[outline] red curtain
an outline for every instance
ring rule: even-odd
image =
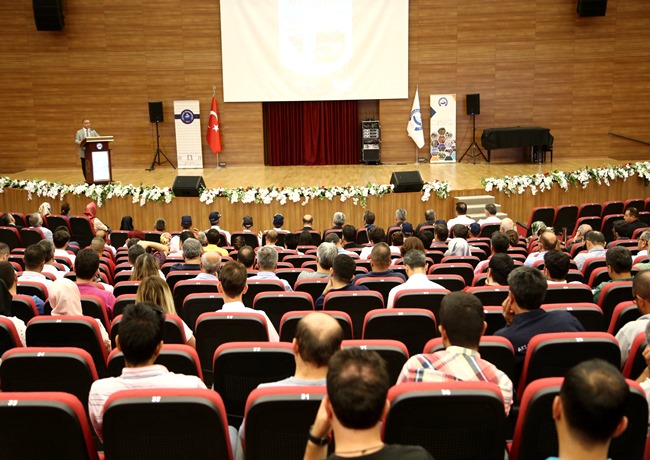
[[[324,101],[322,102],[274,102],[264,103],[264,121],[266,164],[272,166],[297,165],[358,164],[360,160],[360,126],[358,120],[358,101]]]

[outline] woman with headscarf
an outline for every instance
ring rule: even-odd
[[[102,230],[107,231],[109,230],[107,226],[101,222],[99,218],[96,217],[97,207],[95,202],[90,202],[86,207],[83,216],[88,218],[90,220],[94,233],[98,230]]]
[[[22,320],[12,315],[11,308],[12,299],[16,289],[16,275],[13,267],[8,261],[0,261],[0,316],[7,318],[14,324],[20,340],[23,346],[26,346],[25,336],[26,326]]]
[[[461,238],[454,238],[449,241],[448,246],[448,250],[443,254],[446,256],[471,256],[471,251],[469,245],[465,239]]]
[[[122,217],[119,230],[129,231],[133,231],[134,230],[133,221],[132,217],[127,215]]]
[[[48,298],[52,309],[51,316],[83,316],[83,312],[81,304],[81,297],[80,292],[76,284],[68,278],[62,278],[52,283],[48,288],[49,297]],[[111,348],[110,338],[106,330],[100,320],[95,318],[98,324],[103,342],[108,352],[110,352]]]

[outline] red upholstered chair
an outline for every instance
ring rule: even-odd
[[[164,343],[160,353],[154,364],[162,364],[171,372],[187,375],[193,375],[203,379],[199,357],[195,349],[188,345],[178,344],[168,344]],[[125,365],[123,353],[117,349],[113,349],[108,357],[107,364],[107,375],[111,377],[116,377],[120,376]]]
[[[504,320],[503,315],[503,310],[502,306],[484,306],[485,320],[487,324],[485,335],[491,335],[498,330],[506,326],[505,318]]]
[[[3,452],[11,458],[83,460],[98,460],[99,458],[88,419],[81,402],[71,394],[59,392],[1,392],[0,397],[0,442]],[[34,433],[34,422],[51,429],[39,430],[38,437]]]
[[[281,319],[279,333],[281,342],[291,342],[295,336],[295,333],[298,321],[303,317],[313,312],[313,310],[308,310],[306,311],[294,311],[285,313]],[[351,340],[353,337],[353,331],[352,320],[349,314],[342,311],[327,310],[322,312],[335,318],[343,330],[343,336],[344,340]]]
[[[138,288],[140,284],[140,281],[123,281],[125,282],[120,282],[115,285],[113,293],[116,298],[124,294],[136,294]]]
[[[584,203],[579,206],[578,218],[587,217],[600,217],[602,213],[602,204],[598,203]]]
[[[474,268],[471,264],[467,263],[441,263],[436,265],[431,266],[428,271],[428,274],[433,274],[437,275],[444,274],[454,274],[462,276],[465,282],[466,287],[467,286],[471,285],[474,278]]]
[[[605,320],[601,309],[595,303],[558,303],[556,304],[544,304],[540,307],[548,312],[559,311],[565,311],[571,314],[577,319],[578,319],[586,331],[599,332],[605,332]]]
[[[385,443],[390,444],[421,445],[436,458],[474,458],[500,460],[504,458],[506,431],[506,422],[503,399],[500,390],[495,384],[484,382],[473,382],[452,381],[440,383],[406,383],[394,386],[389,390],[388,397],[390,405],[383,427]],[[431,414],[445,414],[445,417],[436,417]]]
[[[390,339],[400,341],[406,345],[410,355],[420,353],[427,341],[438,336],[438,332],[435,317],[431,311],[424,309],[392,309],[373,310],[367,313],[364,322],[362,339]]]
[[[279,330],[281,320],[284,314],[291,311],[305,311],[314,309],[314,303],[311,295],[305,292],[260,292],[255,297],[253,304],[253,309],[264,311],[267,315],[277,330]]]
[[[12,315],[22,320],[26,324],[33,318],[39,315],[34,299],[30,296],[21,294],[16,294],[12,299],[11,309]]]
[[[586,224],[591,226],[593,230],[599,230],[602,225],[602,218],[599,216],[580,216],[577,221],[573,234],[570,236],[575,237],[577,230],[581,225]]]
[[[509,290],[507,286],[473,286],[465,289],[465,291],[476,296],[481,301],[483,305],[501,305],[503,301],[509,296]]]
[[[623,213],[612,214],[604,216],[603,217],[601,228],[600,232],[601,231],[605,237],[605,239],[608,243],[614,240],[615,238],[613,231],[613,223],[624,218]]]
[[[183,310],[185,299],[192,294],[199,293],[203,294],[210,293],[218,294],[217,280],[207,280],[183,279],[176,282],[172,292],[173,292],[174,304],[177,312],[179,316],[183,316]],[[213,312],[216,308],[212,310]]]
[[[17,293],[29,296],[38,296],[41,300],[46,301],[49,295],[47,288],[43,283],[31,281],[22,281],[18,278],[17,285]]]
[[[83,315],[99,319],[108,333],[110,334],[110,328],[111,326],[107,309],[102,298],[92,295],[81,295],[81,303]]]
[[[565,230],[567,235],[573,234],[576,222],[578,217],[579,209],[577,205],[561,205],[556,207],[555,212],[555,216],[553,224],[553,228],[556,232],[560,232],[562,235]]]
[[[376,339],[374,340],[368,339],[366,340],[344,340],[342,344],[342,349],[356,347],[366,350],[371,350],[377,352],[384,360],[387,366],[391,383],[395,383],[404,365],[409,358],[409,354],[405,345],[399,341],[387,339]]]
[[[448,263],[452,264],[465,263],[469,263],[474,269],[481,260],[478,256],[446,256],[442,259],[441,263]]]
[[[181,312],[181,317],[191,330],[195,331],[197,319],[204,313],[210,313],[220,310],[223,306],[224,302],[222,294],[212,293],[195,293],[193,294],[189,294],[185,299]]]
[[[29,227],[20,229],[20,233],[21,239],[25,247],[35,244],[39,243],[41,240],[45,239],[45,235],[41,229],[36,227]]]
[[[618,214],[622,215],[624,212],[624,203],[621,201],[608,201],[603,203],[602,208],[601,217],[604,218],[609,215]]]
[[[84,248],[90,245],[90,243],[95,234],[94,228],[89,219],[83,216],[70,216],[70,227],[72,231],[72,240],[79,243],[80,248]]]
[[[615,336],[621,328],[626,324],[639,318],[641,314],[633,300],[620,302],[615,308],[612,315],[607,332]]]
[[[352,320],[352,328],[355,338],[360,338],[363,330],[364,320],[368,312],[378,309],[384,309],[384,300],[381,294],[375,291],[335,291],[327,293],[325,297],[323,305],[324,311],[332,310],[346,312]]]
[[[439,313],[442,300],[450,291],[443,289],[406,289],[397,293],[394,300],[394,308],[421,308],[429,310],[433,313],[437,321],[439,321]]]
[[[379,292],[383,298],[384,304],[386,304],[389,294],[389,293],[392,288],[401,284],[405,281],[398,277],[392,277],[383,277],[379,278],[375,277],[367,277],[358,279],[355,283],[355,285],[367,287],[369,290]]]
[[[628,358],[623,367],[622,373],[626,378],[637,379],[647,366],[646,362],[642,354],[648,344],[645,336],[645,332],[640,332],[635,337],[632,343],[628,354]]]
[[[465,287],[465,280],[462,276],[454,274],[431,274],[426,276],[429,280],[434,282],[442,286],[446,289],[452,292],[458,291],[462,291]]]
[[[19,335],[13,322],[9,319],[4,317],[0,317],[0,357],[8,350],[19,347],[22,348],[23,346],[20,340]]]
[[[621,302],[633,300],[632,291],[632,281],[617,281],[608,283],[602,288],[598,302],[599,307],[602,309],[605,320],[608,324],[611,319],[615,307]]]
[[[167,274],[165,279],[170,289],[173,294],[176,284],[183,280],[193,280],[200,272],[200,270],[175,270],[171,271]]]
[[[142,389],[120,391],[109,397],[104,406],[103,431],[104,450],[107,459],[116,458],[127,460],[168,459],[191,458],[215,458],[232,460],[233,456],[224,405],[218,393],[205,389]],[[147,448],[142,448],[145,439]],[[160,429],[165,426],[171,429]]]
[[[14,227],[11,226],[7,227],[0,227],[0,240],[8,245],[11,250],[18,248],[24,247],[20,234],[19,230]]]
[[[274,291],[285,291],[284,285],[281,281],[277,280],[252,280],[248,279],[247,282],[248,288],[247,292],[243,296],[242,300],[246,307],[252,308],[254,299],[257,294],[261,292]]]
[[[534,222],[539,221],[543,221],[548,227],[552,227],[554,220],[555,212],[555,208],[546,206],[547,207],[536,207],[531,210],[531,213],[527,224],[520,222],[516,222],[517,230],[519,234],[523,237],[527,237],[531,236],[531,227]]]
[[[589,279],[587,284],[591,287],[594,288],[601,284],[603,282],[612,280],[610,274],[609,276],[608,268],[600,266],[593,269],[590,274]]]
[[[560,303],[589,303],[593,302],[593,295],[590,287],[583,284],[559,284],[555,285],[549,285],[547,289],[543,304]]]

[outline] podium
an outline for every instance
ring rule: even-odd
[[[86,162],[86,183],[105,184],[112,182],[111,153],[110,144],[113,140],[113,136],[98,136],[86,138],[83,144]]]

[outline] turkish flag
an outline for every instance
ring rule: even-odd
[[[216,99],[213,95],[209,118],[208,129],[206,136],[206,139],[210,148],[214,152],[212,153],[218,154],[221,150],[221,140],[219,124],[219,120],[217,110]]]

